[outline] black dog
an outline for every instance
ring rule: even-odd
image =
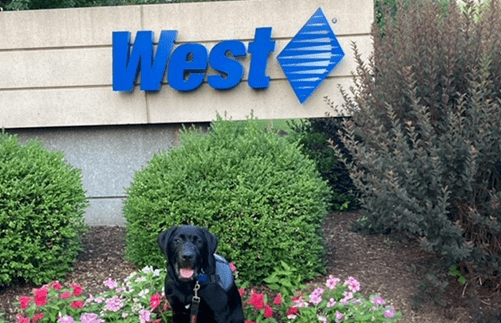
[[[244,323],[244,317],[242,302],[229,265],[223,257],[214,254],[219,240],[206,229],[188,225],[172,228],[158,236],[158,244],[168,260],[167,274],[165,285],[165,294],[173,310],[173,323]]]

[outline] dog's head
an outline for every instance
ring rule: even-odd
[[[167,231],[160,234],[157,240],[161,249],[168,261],[168,264],[175,273],[178,279],[182,281],[189,281],[195,279],[197,275],[203,272],[208,273],[212,271],[215,265],[214,254],[218,244],[218,240],[216,236],[212,235],[207,229],[188,225],[173,227]]]

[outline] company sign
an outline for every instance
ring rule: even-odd
[[[244,75],[244,67],[238,59],[249,55],[248,86],[254,90],[268,89],[270,81],[267,70],[269,56],[275,49],[276,41],[272,39],[272,27],[261,27],[255,29],[254,39],[246,45],[240,40],[228,40],[219,42],[210,51],[201,43],[185,43],[174,48],[178,30],[165,30],[161,32],[156,52],[154,53],[154,35],[152,31],[138,31],[133,45],[131,41],[131,33],[126,31],[113,31],[113,91],[128,92],[133,90],[140,71],[140,90],[145,91],[159,91],[165,78],[172,89],[185,92],[193,91],[200,87],[205,80],[210,87],[219,90],[228,90],[240,85]],[[300,102],[304,103],[338,64],[345,55],[322,9],[320,7],[280,53],[277,59],[287,79]],[[207,75],[210,66],[216,73]]]

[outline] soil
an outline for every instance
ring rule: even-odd
[[[358,217],[358,213],[338,212],[328,215],[324,224],[324,234],[327,251],[328,270],[327,274],[308,283],[310,289],[324,284],[329,273],[344,280],[350,276],[358,279],[366,297],[377,292],[404,315],[400,322],[443,323],[455,322],[462,323],[470,322],[489,323],[501,322],[501,294],[479,286],[461,286],[452,276],[447,278],[449,283],[441,306],[436,306],[430,301],[424,304],[417,310],[413,305],[413,299],[417,292],[415,282],[423,278],[436,261],[435,257],[421,251],[416,243],[402,239],[398,240],[391,236],[377,235],[368,236],[350,231],[350,226]],[[82,285],[85,293],[94,295],[105,290],[104,281],[110,277],[116,280],[122,280],[138,268],[123,258],[125,246],[125,229],[121,227],[111,227],[99,226],[93,227],[83,237],[83,250],[74,266],[74,270],[67,275],[66,283],[76,282]],[[0,313],[6,313],[5,318],[11,322],[15,322],[16,307],[13,303],[22,295],[28,295],[35,286],[29,283],[0,289]]]

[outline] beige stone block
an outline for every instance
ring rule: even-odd
[[[270,88],[263,90],[255,90],[249,87],[246,82],[229,91],[221,91],[215,90],[204,84],[194,92],[188,93],[179,92],[167,87],[156,93],[148,93],[147,97],[150,119],[150,123],[189,122],[204,120],[210,121],[215,119],[217,114],[226,114],[236,120],[245,119],[253,110],[255,116],[261,119],[319,117],[323,117],[328,113],[335,113],[326,103],[324,97],[327,96],[339,105],[343,102],[340,93],[338,85],[348,88],[352,83],[351,78],[329,78],[324,81],[315,92],[304,104],[300,104],[287,80],[277,80],[270,83]]]
[[[93,46],[111,45],[112,39],[112,32],[116,30],[127,30],[135,32],[141,29],[141,6],[117,6],[111,7],[76,8],[68,9],[35,10],[2,12],[0,16],[0,49],[49,48],[60,47]]]
[[[43,50],[25,50],[0,52],[0,73],[3,77],[0,80],[0,89],[26,89],[30,88],[35,89],[50,87],[98,86],[112,85],[112,60],[111,47],[105,48],[96,48],[71,48]]]
[[[145,95],[137,90],[132,93],[114,93],[110,87],[90,87],[85,88],[48,89],[44,90],[20,90],[0,91],[0,128],[47,127],[62,126],[95,125],[142,124],[147,122]]]
[[[259,1],[239,1],[201,2],[180,4],[144,6],[144,29],[156,31],[161,30],[179,30],[179,42],[193,41],[200,42],[200,41],[232,39],[245,39],[250,40],[254,38],[255,27],[273,27],[273,37],[286,38],[292,38],[315,12],[319,7],[323,8],[326,17],[330,21],[335,18],[337,22],[331,25],[336,33],[340,35],[353,34],[368,34],[370,30],[370,25],[373,20],[373,0],[263,0]]]

